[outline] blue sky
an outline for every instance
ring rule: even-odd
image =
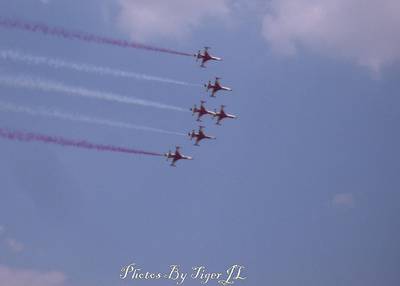
[[[199,84],[218,76],[234,91],[212,99],[199,87],[105,76],[0,59],[0,76],[25,76],[158,102],[188,109],[203,98],[212,109],[226,103],[228,111],[239,116],[238,120],[226,121],[219,127],[205,118],[206,131],[218,138],[195,148],[187,137],[83,123],[6,111],[0,111],[1,128],[29,131],[164,153],[179,143],[185,152],[196,160],[178,163],[178,168],[170,168],[163,158],[99,152],[34,143],[19,143],[1,140],[0,261],[0,284],[30,285],[53,286],[161,285],[172,282],[122,281],[119,277],[121,266],[134,262],[149,271],[167,271],[170,264],[180,264],[187,272],[195,265],[204,265],[214,271],[223,271],[233,264],[245,265],[247,280],[236,284],[356,286],[399,285],[398,266],[400,262],[399,193],[399,79],[400,40],[397,32],[396,1],[368,1],[370,5],[364,5],[361,0],[320,2],[301,0],[294,4],[287,0],[241,2],[224,0],[184,1],[141,1],[137,0],[101,1],[18,0],[0,3],[1,16],[49,24],[193,53],[206,44],[214,53],[224,58],[223,62],[209,64],[207,69],[199,69],[193,58],[61,39],[22,31],[1,29],[0,49],[135,72]],[[42,107],[88,116],[183,133],[197,127],[190,113],[98,100],[39,90],[10,87],[2,84],[0,101],[33,108]],[[199,285],[198,281],[188,280],[185,285]]]

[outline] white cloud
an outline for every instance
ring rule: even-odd
[[[13,238],[7,237],[4,235],[6,232],[6,230],[4,226],[0,225],[0,239],[1,237],[0,243],[4,243],[11,251],[16,253],[21,252],[24,250],[24,245],[20,242]],[[0,285],[2,285],[1,283]]]
[[[290,55],[295,54],[299,46],[323,53],[346,58],[368,67],[374,72],[378,72],[385,66],[400,60],[400,15],[400,0],[275,0],[271,0],[269,12],[264,18],[262,27],[263,35],[274,50]]]
[[[345,207],[354,207],[354,198],[352,193],[342,193],[340,194],[336,194],[333,198],[332,203],[334,206]]]
[[[22,252],[24,249],[24,245],[16,240],[12,238],[8,238],[4,240],[9,249],[14,252],[19,253],[17,252]]]
[[[188,35],[193,29],[206,23],[207,19],[214,18],[225,18],[230,14],[229,0],[136,0],[118,0],[119,8],[118,20],[119,26],[130,34],[132,38],[143,41],[154,38],[165,38],[169,37],[180,38]]]
[[[41,273],[36,271],[30,270],[17,269],[13,269],[3,265],[0,265],[0,285],[11,286],[65,286],[65,274],[58,272],[53,272]]]

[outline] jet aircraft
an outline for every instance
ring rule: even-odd
[[[191,141],[194,138],[196,138],[195,144],[193,145],[198,146],[199,146],[199,142],[204,139],[216,139],[216,137],[210,136],[205,134],[204,131],[204,126],[200,126],[198,131],[196,134],[195,130],[191,130],[193,131],[188,133]]]
[[[222,86],[220,83],[220,78],[218,77],[215,78],[215,82],[213,85],[210,80],[207,85],[206,83],[204,86],[206,87],[207,93],[210,89],[212,90],[211,97],[216,97],[215,93],[221,90],[230,91],[232,91],[232,89],[228,87]]]
[[[202,100],[201,103],[200,107],[198,109],[197,105],[194,105],[194,107],[190,109],[193,113],[192,115],[196,115],[194,114],[198,113],[197,120],[197,121],[201,122],[201,117],[208,114],[214,117],[216,115],[215,112],[208,110],[205,108],[204,103],[206,103],[206,102]]]
[[[206,67],[205,64],[207,62],[211,60],[217,61],[221,61],[223,59],[221,58],[210,55],[209,51],[210,47],[205,47],[202,53],[199,49],[198,53],[194,55],[196,57],[196,61],[201,60],[201,64],[200,66],[204,68]]]
[[[182,159],[187,160],[192,160],[193,158],[189,156],[182,155],[180,152],[180,147],[178,146],[177,145],[176,149],[175,153],[174,153],[170,151],[169,152],[164,154],[165,157],[167,157],[167,161],[170,159],[172,159],[172,164],[171,162],[170,166],[175,167],[176,167],[176,163],[177,161]]]
[[[225,105],[221,105],[220,111],[218,112],[215,110],[213,117],[214,118],[218,117],[217,118],[217,122],[216,123],[217,125],[221,125],[220,123],[223,119],[227,118],[236,119],[237,117],[237,116],[230,114],[226,113],[224,109],[225,107]]]

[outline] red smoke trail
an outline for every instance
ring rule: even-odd
[[[104,145],[91,143],[86,141],[78,141],[64,138],[32,133],[27,133],[19,131],[10,131],[0,128],[0,138],[16,141],[28,142],[35,141],[64,146],[69,146],[79,148],[89,149],[94,150],[106,152],[116,152],[123,153],[144,155],[155,156],[163,156],[162,154],[158,153],[143,151],[127,148],[108,145]]]
[[[102,44],[112,45],[127,48],[134,48],[166,53],[185,56],[193,56],[193,54],[155,47],[133,42],[105,37],[91,34],[85,32],[75,31],[70,31],[63,28],[51,27],[45,24],[39,23],[31,23],[25,22],[18,20],[4,19],[0,18],[0,26],[10,29],[16,29],[28,31],[33,32],[40,32],[44,34],[49,35],[57,36],[69,39],[77,39],[83,41]]]

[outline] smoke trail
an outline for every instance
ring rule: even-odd
[[[163,154],[152,152],[137,150],[129,148],[107,145],[97,144],[85,141],[80,140],[80,141],[58,137],[39,134],[33,133],[28,133],[20,131],[11,131],[4,129],[0,128],[0,138],[16,141],[26,142],[30,142],[34,141],[65,146],[95,150],[105,152],[117,152],[122,153],[143,155],[156,156],[163,156]]]
[[[164,48],[160,48],[129,41],[110,38],[91,34],[85,32],[77,31],[70,31],[63,28],[51,27],[45,24],[39,23],[32,23],[21,21],[22,20],[0,18],[0,26],[9,29],[14,29],[25,30],[25,31],[42,33],[46,35],[51,35],[60,37],[68,39],[74,39],[89,42],[100,44],[112,45],[121,47],[126,48],[133,48],[166,53],[185,56],[193,56],[193,54],[182,52],[172,50]]]
[[[0,110],[5,111],[12,112],[23,113],[35,116],[41,116],[60,119],[86,123],[95,124],[112,127],[131,129],[153,132],[173,135],[186,136],[186,134],[177,132],[168,131],[160,129],[150,127],[135,125],[128,123],[86,116],[68,113],[52,109],[48,109],[41,107],[36,108],[32,108],[28,107],[15,105],[10,103],[2,102],[0,100]]]
[[[61,68],[68,69],[81,72],[92,73],[100,75],[127,78],[131,78],[139,80],[155,81],[179,85],[190,86],[200,86],[202,85],[187,83],[182,81],[154,76],[137,73],[104,67],[87,64],[78,63],[65,61],[60,59],[48,58],[49,57],[31,55],[11,50],[0,50],[0,58],[4,60],[9,60],[22,62],[34,65],[45,65],[49,66],[53,68]]]
[[[12,76],[0,75],[0,84],[13,87],[18,87],[32,89],[38,89],[43,91],[52,92],[66,93],[66,94],[97,99],[122,103],[138,105],[157,108],[162,109],[166,109],[183,112],[188,112],[187,110],[179,107],[173,106],[151,101],[144,100],[117,94],[113,93],[86,89],[81,87],[69,86],[59,82],[43,80],[38,78],[33,78],[22,76]]]

